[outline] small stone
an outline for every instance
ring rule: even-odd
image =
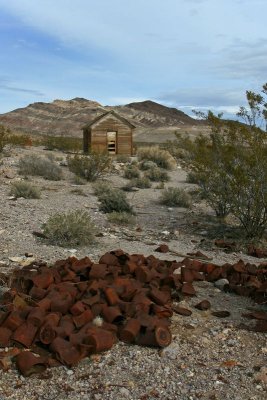
[[[221,289],[219,290],[223,291],[225,286],[229,284],[229,281],[226,279],[222,278],[222,279],[217,280],[214,284],[216,288]]]
[[[121,388],[120,390],[120,394],[123,396],[128,397],[130,397],[130,391],[126,388]]]
[[[211,304],[208,300],[204,300],[199,303],[195,305],[195,309],[196,308],[200,310],[206,310],[210,309],[211,305]]]

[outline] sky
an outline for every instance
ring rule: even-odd
[[[114,105],[149,99],[191,114],[192,109],[204,111],[210,109],[228,116],[234,115],[245,102],[245,90],[260,91],[262,86],[267,80],[267,0],[75,0],[0,0],[0,114],[38,101],[48,102],[58,99],[81,97],[97,101],[104,105]]]

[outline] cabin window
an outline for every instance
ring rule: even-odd
[[[108,131],[107,134],[107,149],[109,154],[116,154],[117,150],[117,132],[115,131]]]

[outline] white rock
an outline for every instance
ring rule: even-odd
[[[227,286],[229,283],[230,282],[226,279],[222,278],[222,279],[217,280],[214,284],[216,288],[221,289],[219,290],[223,290],[226,284]]]

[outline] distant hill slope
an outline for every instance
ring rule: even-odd
[[[175,108],[170,108],[152,101],[137,102],[118,106],[102,106],[100,103],[82,98],[75,98],[71,100],[55,100],[50,103],[38,102],[31,104],[24,108],[20,108],[4,114],[0,114],[0,124],[4,124],[13,130],[33,134],[43,134],[74,136],[81,136],[81,128],[91,120],[109,110],[113,109],[131,122],[138,128],[142,129],[153,128],[172,128],[185,126],[195,126],[201,123]]]

